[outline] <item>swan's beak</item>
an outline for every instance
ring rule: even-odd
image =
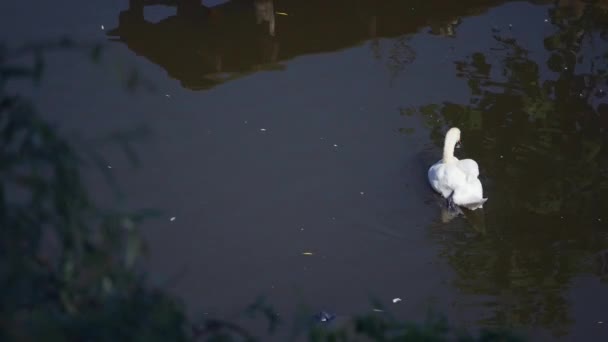
[[[456,143],[455,148],[456,148],[458,149],[462,147],[462,144],[460,140]]]

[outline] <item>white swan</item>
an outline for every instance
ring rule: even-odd
[[[453,204],[473,210],[481,208],[488,198],[483,198],[483,191],[481,182],[478,178],[479,174],[478,164],[474,160],[470,159],[458,160],[454,155],[454,150],[457,144],[460,143],[460,130],[454,126],[447,132],[444,143],[443,159],[431,166],[428,171],[428,180],[433,189],[439,193],[448,200],[448,207],[456,209]]]

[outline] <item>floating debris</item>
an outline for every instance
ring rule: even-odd
[[[107,165],[108,170],[109,169],[112,169],[112,166],[111,165]]]
[[[171,217],[170,220],[172,222],[176,220],[176,217]]]
[[[336,318],[336,316],[335,314],[324,311],[322,311],[313,316],[315,317],[314,318],[317,322],[326,323],[330,322]]]
[[[313,255],[313,252],[303,252],[302,255],[311,256]]]
[[[101,30],[105,30],[105,29],[104,25],[101,25]]]
[[[171,97],[169,94],[165,94],[166,97],[169,98]]]
[[[601,321],[596,322],[599,324],[603,324],[605,322]]]
[[[372,310],[375,312],[384,312],[384,310],[375,308]]]
[[[332,145],[335,147],[338,147],[338,145],[336,144]]]
[[[401,301],[402,301],[402,299],[397,297],[398,298],[394,298],[392,301],[393,303],[397,303]]]
[[[366,193],[362,191],[361,193],[360,191],[360,195],[364,195]]]
[[[548,19],[544,19],[545,24],[546,23],[550,21]]]
[[[288,14],[284,12],[276,12],[277,15],[288,16]]]
[[[263,132],[267,131],[267,129],[263,128],[261,128],[260,131]]]

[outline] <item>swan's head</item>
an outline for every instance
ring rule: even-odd
[[[461,132],[458,127],[453,127],[448,130],[445,140],[445,145],[448,146],[452,146],[458,148],[460,148],[461,142]]]

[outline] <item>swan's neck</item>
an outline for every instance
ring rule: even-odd
[[[454,156],[454,151],[456,143],[450,140],[446,139],[444,144],[443,157],[443,162],[445,163],[452,162],[456,160],[457,160]]]

